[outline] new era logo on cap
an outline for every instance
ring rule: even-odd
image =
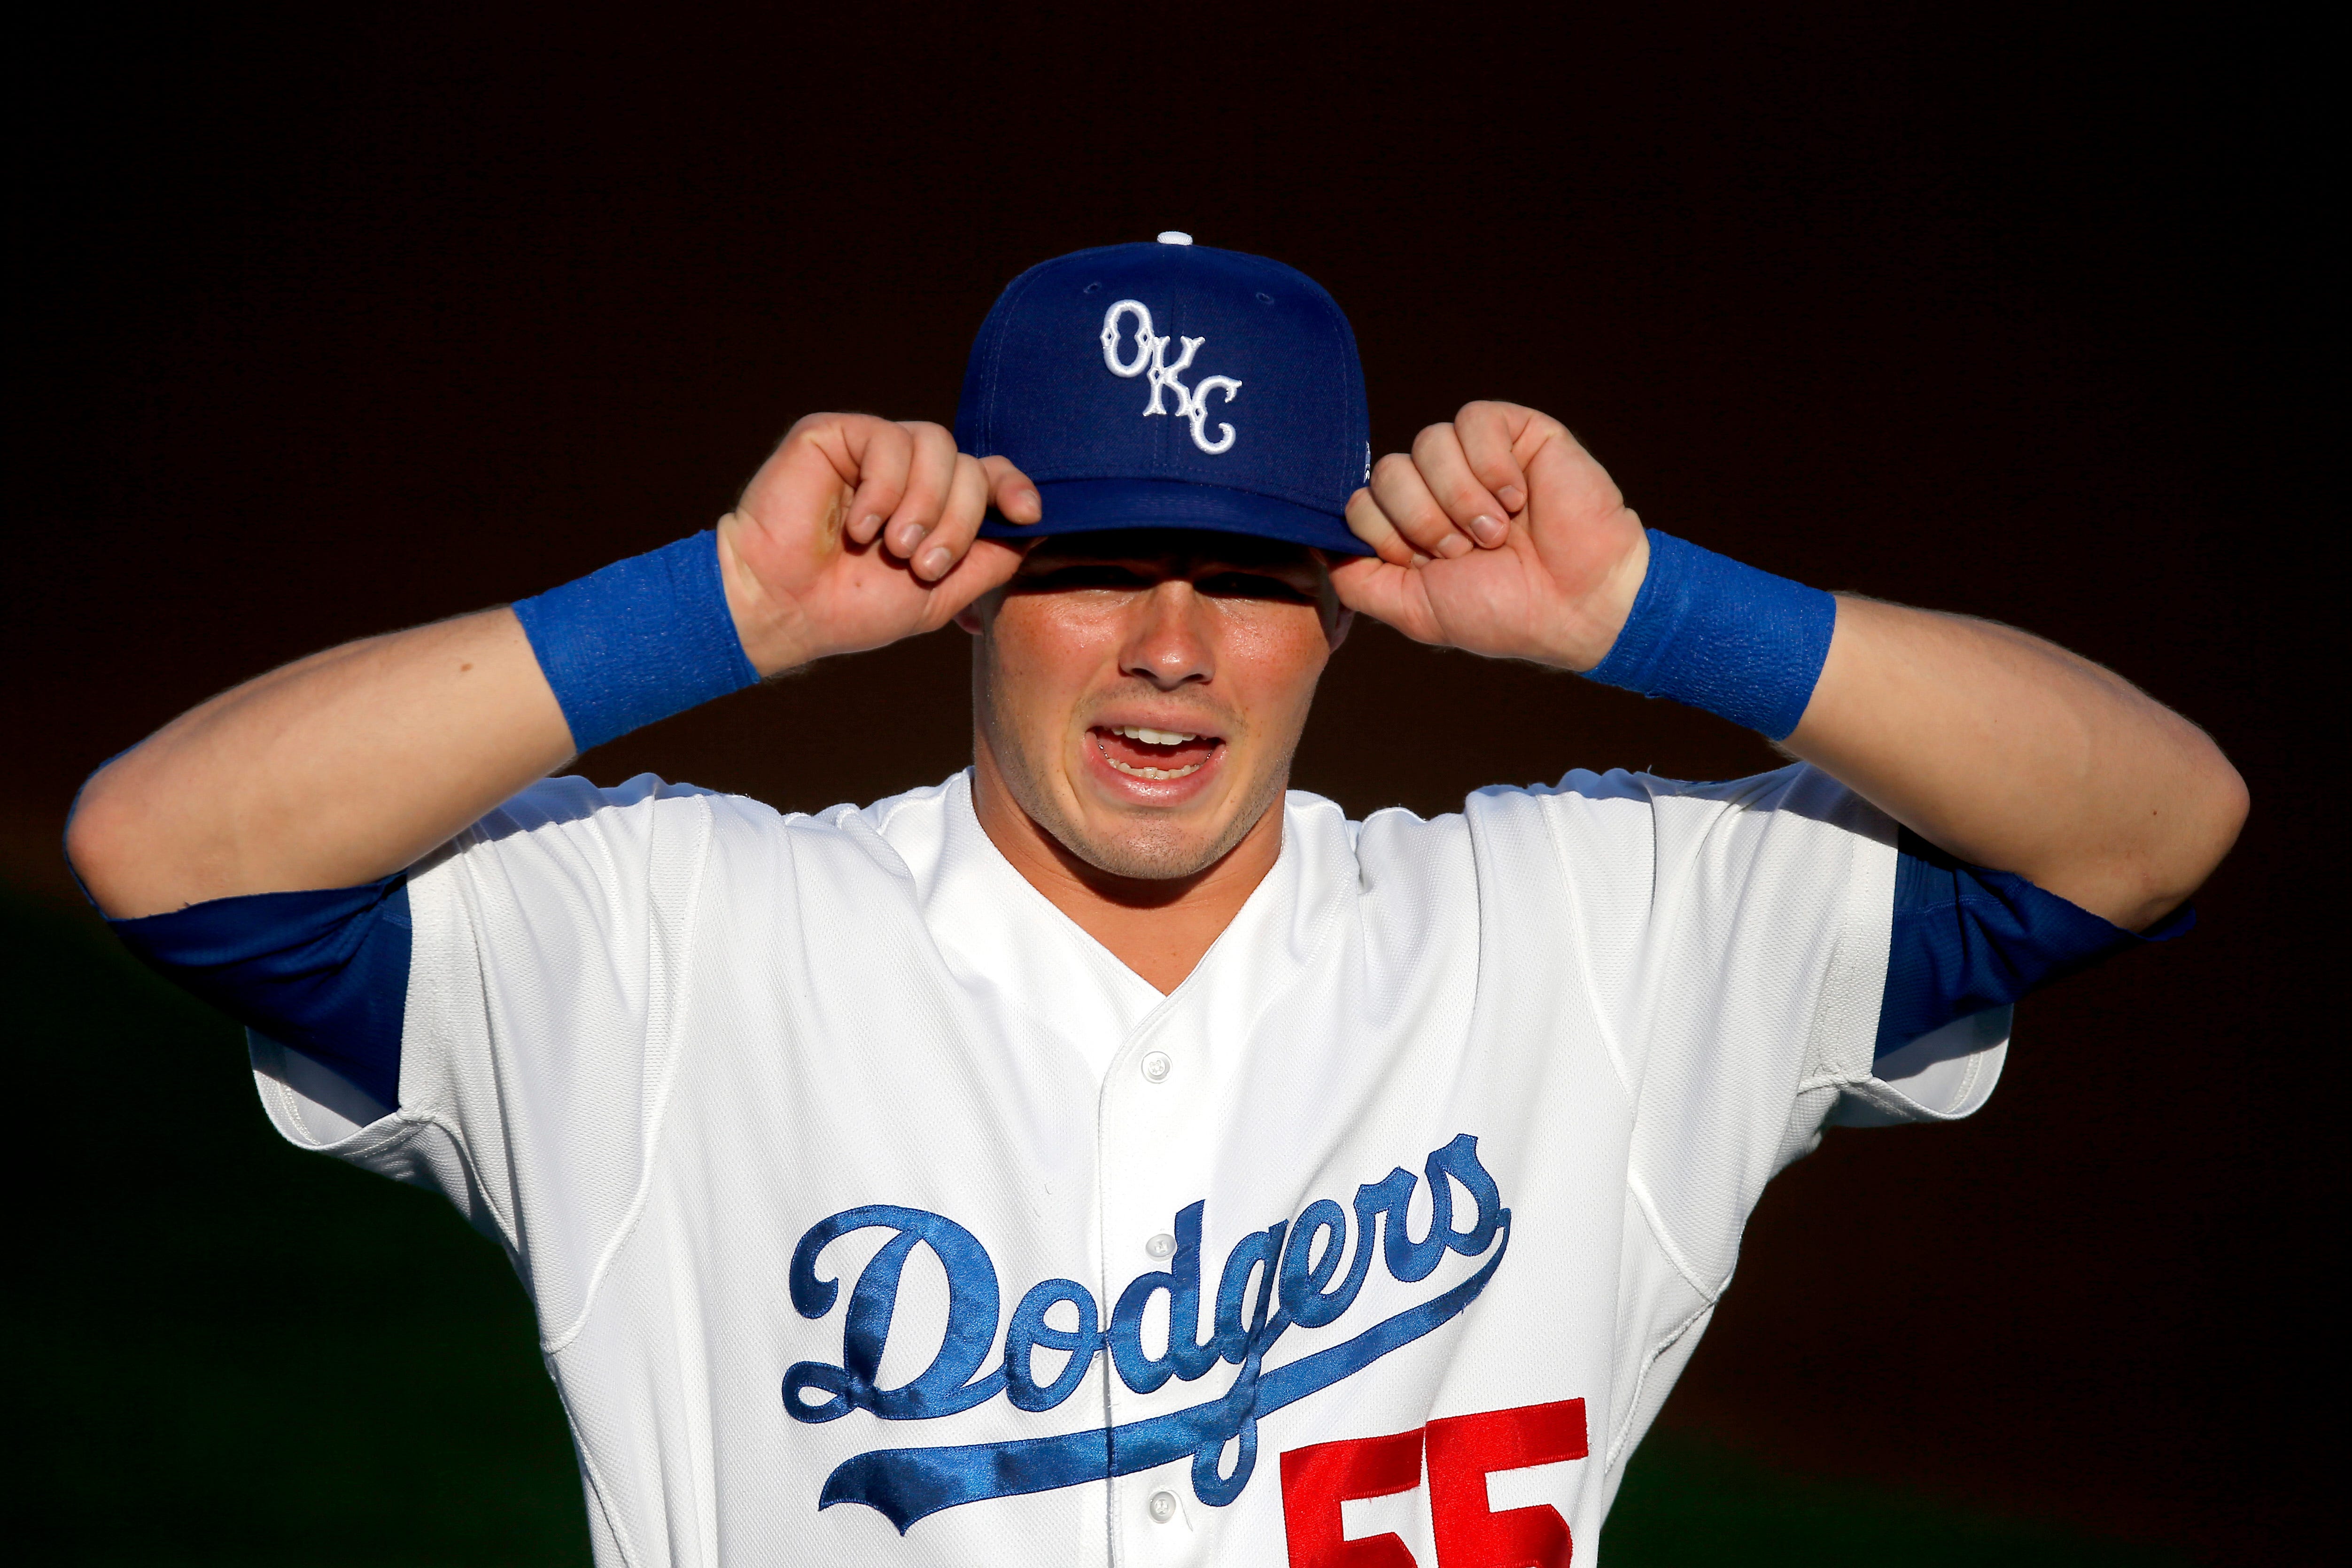
[[[1266,258],[1197,246],[1171,232],[1159,241],[1082,251],[1038,265],[1013,280],[993,306],[974,343],[956,420],[959,447],[975,456],[1004,455],[1039,485],[1045,521],[1024,529],[992,515],[982,532],[1001,539],[1133,527],[1186,527],[1249,533],[1355,554],[1369,553],[1345,527],[1344,504],[1367,474],[1369,430],[1360,362],[1348,321],[1329,295],[1298,271]]]

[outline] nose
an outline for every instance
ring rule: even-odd
[[[1149,680],[1161,690],[1174,690],[1187,684],[1210,681],[1214,672],[1213,651],[1200,617],[1206,607],[1189,582],[1179,579],[1159,583],[1138,601],[1137,616],[1120,653],[1121,673]]]

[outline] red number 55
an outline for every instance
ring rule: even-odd
[[[1335,1441],[1286,1451],[1281,1456],[1281,1481],[1290,1568],[1419,1568],[1405,1542],[1391,1531],[1355,1540],[1343,1538],[1342,1503],[1410,1490],[1419,1484],[1425,1447],[1438,1568],[1566,1568],[1571,1557],[1570,1531],[1556,1509],[1545,1504],[1492,1513],[1487,1506],[1486,1478],[1491,1473],[1586,1458],[1588,1444],[1583,1400],[1572,1400],[1434,1420],[1421,1429],[1390,1436]]]

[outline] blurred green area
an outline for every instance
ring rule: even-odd
[[[502,1257],[439,1199],[287,1148],[268,1127],[250,1088],[240,1030],[141,969],[88,916],[0,889],[0,949],[22,1097],[13,1125],[17,1271],[0,1312],[12,1359],[6,1421],[19,1435],[5,1535],[19,1561],[67,1563],[293,1565],[586,1564],[589,1553],[581,1492],[564,1417],[538,1356],[528,1304]],[[2174,1559],[1847,1484],[1795,1479],[1682,1434],[1661,1432],[1634,1458],[1607,1531],[1604,1557],[1617,1568],[1665,1564],[2158,1564]]]
[[[0,941],[15,1062],[26,1092],[14,1120],[19,1272],[0,1308],[0,1329],[13,1351],[9,1425],[20,1434],[16,1481],[28,1489],[7,1533],[20,1562],[163,1564],[587,1564],[583,1497],[563,1415],[538,1354],[529,1304],[502,1255],[441,1199],[287,1147],[268,1127],[253,1091],[239,1028],[149,973],[113,943],[94,919],[11,893],[0,899]]]

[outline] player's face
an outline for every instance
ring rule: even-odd
[[[1045,541],[1028,555],[1012,584],[980,603],[969,622],[981,633],[975,671],[976,757],[1029,816],[1080,859],[1116,877],[1159,879],[1189,877],[1223,858],[1280,799],[1317,682],[1344,626],[1324,563],[1307,550],[1229,535],[1135,531]]]

